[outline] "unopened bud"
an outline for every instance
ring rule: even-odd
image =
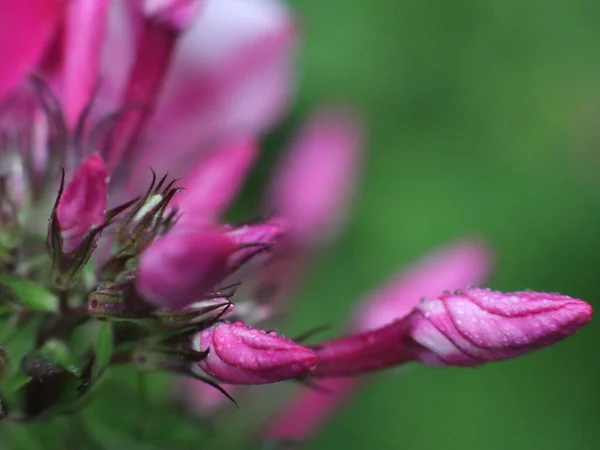
[[[197,364],[205,373],[219,381],[232,384],[263,384],[286,380],[308,375],[314,367],[316,360],[315,352],[273,332],[268,332],[249,327],[241,322],[229,323],[224,321],[196,335],[193,345],[197,351],[209,351],[206,357]]]

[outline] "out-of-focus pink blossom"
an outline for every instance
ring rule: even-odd
[[[475,366],[488,361],[496,361],[514,357],[548,346],[570,335],[591,320],[592,310],[590,305],[584,301],[561,295],[533,292],[523,292],[503,293],[486,289],[472,289],[445,294],[435,299],[424,299],[410,319],[410,336],[424,348],[415,351],[421,361],[427,364],[443,364]]]
[[[271,208],[278,214],[288,220],[297,238],[304,242],[309,243],[322,241],[334,234],[346,213],[357,179],[362,150],[362,138],[361,125],[358,120],[347,112],[323,110],[313,116],[300,132],[287,153],[270,187],[268,199]]]
[[[316,360],[315,352],[273,332],[268,332],[249,327],[241,322],[230,323],[224,322],[203,331],[196,336],[194,344],[196,350],[202,352],[208,350],[208,355],[197,364],[206,374],[218,380],[232,384],[260,384],[271,383],[307,375],[314,367]]]
[[[490,272],[492,258],[491,251],[486,244],[477,239],[464,239],[448,245],[428,255],[394,276],[383,286],[360,302],[351,319],[350,330],[355,333],[376,329],[409,315],[418,304],[423,296],[434,297],[446,288],[461,289],[480,284]],[[329,378],[318,381],[328,392],[317,390],[302,390],[271,420],[263,431],[263,436],[268,439],[286,439],[301,440],[306,439],[318,430],[348,396],[358,388],[364,379],[360,378]],[[311,411],[311,415],[304,412]]]
[[[138,290],[147,301],[156,306],[175,309],[183,307],[204,298],[219,281],[226,275],[228,258],[237,249],[233,241],[220,231],[208,229],[180,232],[175,230],[159,238],[144,251],[140,258],[136,283]]]
[[[58,24],[67,2],[63,0],[21,0],[16,3],[10,0],[0,0],[0,7],[0,67],[0,99],[9,91],[18,85],[21,79],[37,62],[40,58]]]
[[[99,83],[98,74],[101,51],[107,22],[108,0],[70,0],[64,24],[64,42],[58,42],[63,48],[60,56],[64,59],[61,91],[63,95],[63,106],[68,126],[74,128],[82,112],[91,99],[94,90]]]
[[[104,161],[98,155],[93,154],[84,161],[75,173],[71,181],[66,185],[57,205],[56,214],[62,238],[62,249],[65,253],[69,253],[77,249],[84,239],[87,233],[103,224],[107,203],[108,173]]]
[[[434,297],[444,290],[464,289],[473,286],[480,285],[490,273],[493,258],[491,250],[485,242],[476,238],[467,238],[450,244],[428,255],[405,270],[397,274],[382,288],[359,303],[359,307],[353,316],[353,324],[352,328],[356,331],[364,331],[377,328],[410,314],[421,298],[426,297]]]
[[[177,176],[185,174],[190,165],[207,147],[232,135],[254,135],[270,126],[279,116],[288,103],[294,78],[292,68],[292,61],[296,40],[295,22],[289,11],[280,3],[274,0],[220,0],[206,2],[200,14],[180,40],[156,107],[154,116],[148,125],[144,143],[144,166],[169,167],[171,173]]]
[[[172,27],[183,30],[189,26],[196,17],[200,9],[204,4],[206,0],[145,0],[143,6],[143,10],[147,17],[157,21],[165,23]]]
[[[249,138],[234,138],[217,147],[203,158],[187,175],[181,183],[185,188],[175,199],[174,203],[178,208],[181,214],[179,222],[182,226],[192,226],[205,225],[216,220],[230,203],[241,187],[257,155],[257,149],[256,142]]]

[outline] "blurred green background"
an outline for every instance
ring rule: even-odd
[[[301,76],[296,107],[279,131],[267,139],[265,157],[250,183],[245,199],[251,204],[289,134],[315,105],[332,99],[344,100],[360,109],[369,126],[369,150],[357,199],[346,231],[336,243],[317,257],[293,318],[284,331],[293,336],[322,323],[334,324],[325,335],[334,335],[342,327],[354,302],[401,266],[455,238],[474,234],[486,237],[497,251],[497,266],[488,286],[502,290],[530,289],[561,292],[588,300],[598,307],[600,256],[600,121],[600,3],[592,1],[430,0],[400,2],[393,0],[326,2],[319,0],[293,0],[305,37],[301,51]],[[577,335],[555,346],[522,358],[474,369],[453,369],[416,366],[376,375],[306,447],[311,449],[504,450],[584,450],[600,448],[600,359],[598,326],[594,322]],[[151,395],[145,402],[138,400],[135,377],[107,384],[113,395],[100,398],[80,416],[22,428],[5,425],[7,440],[0,439],[0,448],[62,448],[66,437],[82,419],[102,448],[225,448],[225,443],[213,442],[210,430],[165,410],[158,401],[169,392],[165,378],[150,379]],[[127,437],[140,422],[146,444]],[[80,447],[75,435],[70,448],[95,448],[92,444]]]
[[[473,234],[484,235],[497,250],[497,266],[488,286],[502,290],[532,289],[564,292],[599,305],[600,227],[600,3],[592,1],[555,1],[477,0],[443,1],[348,0],[342,3],[307,0],[292,2],[302,18],[306,38],[302,52],[299,102],[302,110],[329,98],[346,99],[360,108],[369,124],[369,151],[359,194],[346,234],[315,265],[291,327],[296,333],[318,320],[341,325],[353,302],[400,266],[454,238]],[[594,322],[581,332],[556,346],[522,358],[475,369],[442,369],[414,366],[405,371],[380,374],[328,424],[308,448],[325,450],[334,448],[504,450],[509,448],[535,450],[600,449],[600,331]]]

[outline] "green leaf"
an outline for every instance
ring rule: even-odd
[[[39,284],[8,274],[2,273],[0,276],[0,287],[5,288],[0,290],[0,302],[17,302],[22,306],[28,309],[37,311],[58,312],[58,300],[55,295]]]
[[[113,330],[113,326],[111,322],[107,321],[103,321],[100,325],[96,338],[95,351],[95,359],[92,374],[92,380],[96,380],[107,367],[113,354],[114,349]]]

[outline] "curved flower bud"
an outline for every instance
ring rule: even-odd
[[[203,299],[226,274],[228,269],[228,258],[236,249],[235,245],[229,237],[222,233],[215,230],[203,230],[195,232],[182,232],[172,231],[159,238],[142,253],[139,263],[136,283],[138,291],[149,302],[158,307],[173,308],[177,309]]]
[[[321,343],[316,348],[318,364],[312,375],[322,377],[329,376],[350,375],[387,367],[415,359],[430,365],[445,365],[476,366],[489,361],[498,361],[518,356],[552,344],[570,335],[591,320],[592,307],[584,301],[557,294],[530,292],[503,293],[486,289],[474,289],[442,295],[435,299],[425,300],[407,317],[375,330]]]
[[[563,295],[533,292],[523,292],[503,293],[486,289],[474,289],[446,294],[434,299],[423,300],[411,318],[411,337],[424,348],[416,352],[419,359],[426,364],[445,364],[474,366],[489,361],[496,361],[518,356],[540,348],[548,346],[570,335],[591,320],[592,307],[586,302]]]
[[[62,250],[66,253],[70,253],[77,249],[88,233],[104,223],[107,202],[108,174],[105,163],[100,156],[93,154],[84,161],[74,174],[73,178],[65,187],[56,207],[56,215],[62,240]]]
[[[345,215],[356,181],[362,148],[362,127],[358,120],[346,112],[321,111],[312,118],[296,138],[287,154],[269,190],[269,202],[276,213],[288,219],[292,228],[302,242],[311,243],[330,237],[336,231]]]
[[[173,201],[181,213],[179,221],[180,226],[187,225],[202,225],[215,220],[225,209],[238,192],[257,155],[256,141],[248,138],[240,138],[229,140],[215,149],[198,163],[182,182],[185,188]]]
[[[242,322],[222,322],[197,334],[194,340],[194,349],[201,352],[209,350],[207,357],[198,363],[199,367],[210,376],[225,383],[236,384],[263,384],[276,382],[303,376],[309,374],[316,362],[315,352],[273,332],[268,332],[249,327]]]

